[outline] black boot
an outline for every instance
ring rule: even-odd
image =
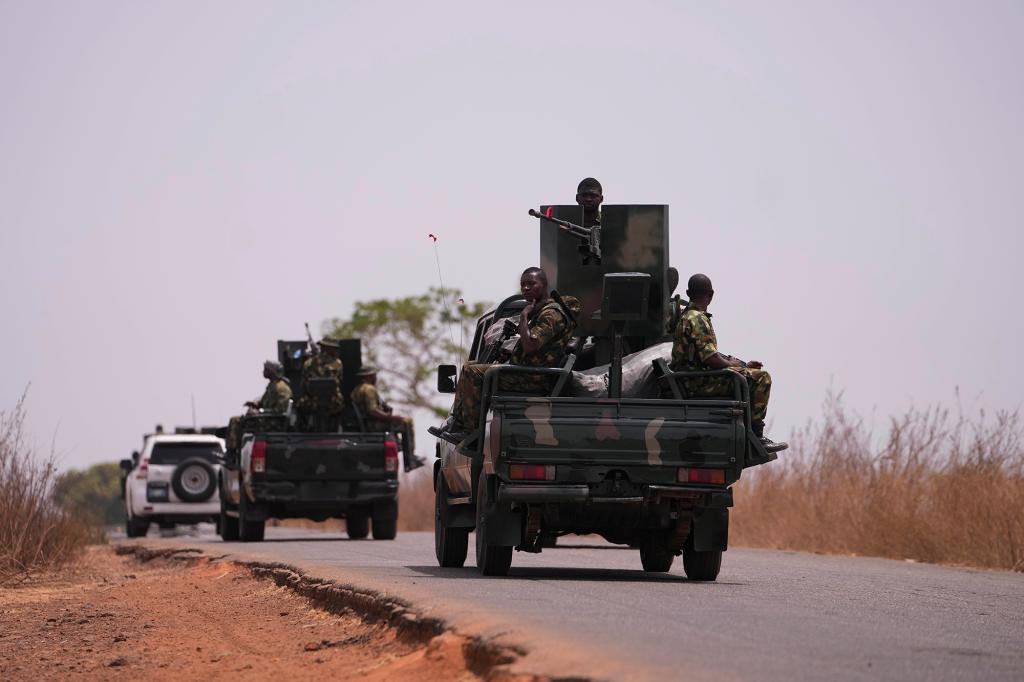
[[[764,438],[764,429],[765,425],[763,421],[756,421],[751,423],[751,429],[756,437],[763,440]]]
[[[404,463],[406,474],[425,465],[425,458],[423,457],[413,455],[406,458]]]

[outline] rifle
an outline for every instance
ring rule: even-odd
[[[308,322],[305,322],[304,324],[307,335],[308,342],[307,340],[309,350],[311,355],[315,355],[319,352],[318,347],[311,333],[310,328]]]
[[[580,239],[581,243],[580,250],[584,254],[583,261],[584,265],[588,264],[592,258],[599,265],[602,257],[601,250],[601,229],[599,225],[587,228],[570,222],[542,214],[534,209],[530,209],[528,214],[542,220],[547,220],[555,224],[564,231]]]

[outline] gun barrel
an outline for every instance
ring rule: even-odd
[[[564,230],[576,236],[583,238],[589,238],[591,234],[591,228],[587,228],[567,221],[542,214],[534,209],[530,209],[528,214],[534,217],[554,223]]]

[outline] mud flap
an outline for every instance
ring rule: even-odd
[[[495,503],[491,508],[485,511],[488,540],[490,544],[501,546],[519,546],[523,541],[523,513],[511,510],[511,503]],[[497,498],[496,494],[492,499]]]
[[[705,508],[696,510],[693,519],[693,546],[696,551],[726,551],[728,542],[728,509]]]

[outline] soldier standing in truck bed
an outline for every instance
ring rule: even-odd
[[[405,471],[409,472],[425,464],[425,458],[415,456],[414,424],[411,418],[393,414],[391,409],[380,397],[376,387],[377,369],[370,365],[364,365],[356,374],[359,382],[350,395],[351,405],[358,410],[362,416],[365,431],[389,431],[401,434],[402,440]]]
[[[717,338],[707,309],[714,295],[711,280],[704,274],[694,274],[688,281],[687,295],[690,301],[683,313],[675,331],[670,368],[674,371],[704,371],[725,369],[743,376],[746,380],[750,394],[752,429],[757,437],[769,443],[764,436],[764,424],[771,386],[771,377],[759,361],[745,361],[719,352]],[[684,386],[690,397],[723,397],[733,395],[733,382],[727,377],[714,376],[683,379]]]
[[[583,227],[591,227],[595,225],[600,225],[601,221],[600,206],[603,201],[603,191],[600,182],[590,176],[581,181],[578,186],[576,197],[576,201],[583,209]]]
[[[344,398],[341,390],[343,365],[339,352],[339,345],[337,340],[325,336],[318,344],[319,352],[306,359],[302,367],[303,395],[298,404],[301,411],[305,414],[311,415],[316,413],[318,405],[318,399],[310,393],[310,380],[317,378],[333,378],[335,383],[334,391],[327,406],[327,414],[332,417],[337,417],[341,412],[344,406]]]
[[[535,367],[553,367],[561,363],[566,346],[571,339],[576,327],[574,320],[583,310],[578,300],[570,296],[562,297],[568,311],[549,297],[547,274],[539,268],[533,266],[522,273],[520,285],[522,293],[528,303],[521,313],[518,327],[519,341],[508,364]],[[450,442],[458,443],[477,427],[480,415],[484,373],[492,365],[488,363],[469,363],[464,366],[458,381],[450,419],[439,428],[432,427],[429,432]],[[507,373],[499,378],[499,390],[544,394],[550,385],[548,376],[525,373]]]

